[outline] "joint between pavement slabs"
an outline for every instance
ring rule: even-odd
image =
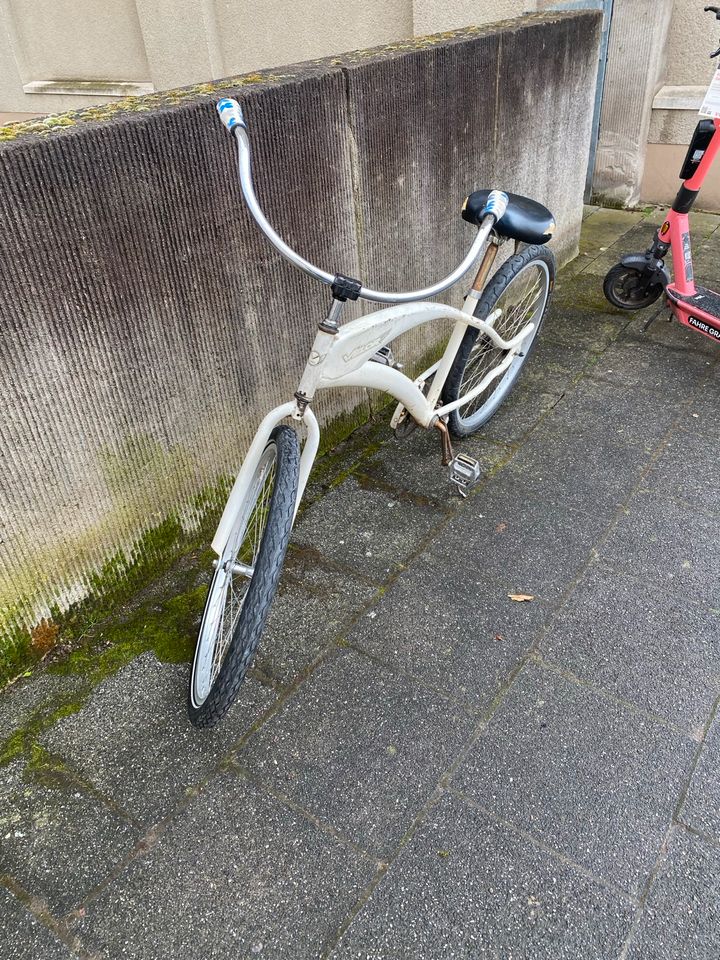
[[[545,840],[498,816],[491,810],[469,796],[458,788],[449,785],[445,788],[447,792],[457,797],[469,806],[479,811],[485,816],[545,851],[560,862],[570,867],[594,882],[636,907],[639,905],[639,899],[632,896],[628,892],[589,870],[549,844]]]

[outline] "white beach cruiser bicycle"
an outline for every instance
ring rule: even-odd
[[[450,439],[472,435],[494,414],[517,380],[540,330],[554,281],[555,265],[552,253],[545,246],[556,226],[548,208],[523,196],[484,190],[470,194],[463,207],[462,218],[479,228],[466,257],[450,275],[426,289],[400,293],[376,291],[354,279],[319,269],[291,249],[271,227],[260,207],[253,188],[248,130],[238,102],[225,98],[216,105],[221,119],[237,141],[240,184],[247,206],[262,232],[280,253],[294,265],[331,288],[332,300],[328,314],[321,322],[294,398],[270,411],[261,422],[237,476],[212,543],[218,556],[203,615],[191,674],[188,709],[193,725],[209,728],[219,722],[235,699],[258,645],[278,585],[292,526],[319,444],[319,424],[311,408],[315,393],[322,388],[350,386],[384,390],[399,401],[390,424],[401,437],[418,425],[440,431],[443,464],[450,467],[450,480],[463,495],[481,476],[478,462],[463,453],[454,456]],[[423,323],[448,319],[455,322],[441,359],[412,381],[394,360],[389,344],[401,334]],[[479,259],[479,268],[461,309],[429,301],[459,281]],[[347,299],[397,304],[340,326],[339,319]],[[515,240],[517,249],[485,285],[501,242]],[[297,433],[285,420],[304,423],[307,435],[301,452]]]

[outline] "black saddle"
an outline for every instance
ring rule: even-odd
[[[509,200],[506,212],[495,225],[496,232],[501,236],[530,244],[544,244],[550,240],[555,228],[555,221],[549,210],[541,204],[524,196],[507,193]],[[472,193],[463,204],[462,215],[465,220],[479,227],[490,191],[483,190]]]

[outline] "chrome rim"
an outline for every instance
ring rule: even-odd
[[[276,475],[277,451],[275,443],[271,441],[265,449],[250,483],[247,496],[234,530],[222,555],[218,561],[203,615],[193,666],[191,697],[194,706],[199,708],[206,699],[221,669],[237,627],[260,550],[267,522]]]
[[[501,403],[516,377],[528,351],[537,334],[549,293],[550,277],[548,266],[544,261],[534,260],[519,271],[504,290],[493,307],[502,311],[494,327],[503,339],[510,340],[515,336],[530,322],[535,323],[535,329],[523,345],[522,353],[517,355],[500,380],[491,381],[487,388],[458,409],[458,415],[461,421],[470,421],[489,416]],[[473,389],[495,366],[502,362],[506,352],[495,346],[489,338],[479,335],[468,357],[459,390],[459,397]]]

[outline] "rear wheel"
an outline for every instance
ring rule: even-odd
[[[460,438],[473,434],[491,418],[515,384],[538,336],[546,311],[555,275],[555,262],[552,252],[543,246],[531,245],[509,258],[497,272],[483,292],[474,311],[475,317],[485,320],[496,308],[502,311],[493,327],[504,340],[511,340],[531,321],[535,327],[522,347],[522,352],[517,355],[503,374],[491,381],[484,390],[449,414],[448,427],[453,437]],[[453,402],[481,383],[487,373],[503,361],[507,353],[476,329],[469,327],[462,340],[443,390],[443,403]]]
[[[637,310],[648,306],[655,302],[661,295],[664,289],[661,283],[648,281],[648,277],[640,271],[617,263],[606,275],[603,284],[603,291],[607,300],[616,307],[626,310]]]
[[[273,430],[249,484],[245,498],[238,510],[232,534],[217,564],[209,590],[200,628],[190,681],[188,709],[191,722],[197,727],[213,727],[225,715],[235,698],[256,650],[277,588],[292,527],[298,485],[299,445],[296,432],[286,426],[278,426]]]

